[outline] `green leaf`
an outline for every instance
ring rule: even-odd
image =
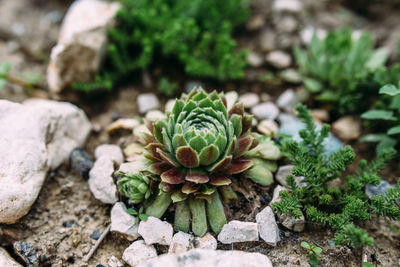
[[[327,90],[325,91],[316,97],[317,100],[324,102],[332,102],[338,100],[339,96],[338,94],[330,90]]]
[[[4,77],[4,79],[8,75],[11,68],[11,64],[8,62],[3,62],[5,63],[0,63],[0,77]]]
[[[376,50],[375,50],[368,61],[366,63],[365,67],[372,71],[377,69],[380,67],[384,66],[384,65],[388,58],[388,52],[386,48],[380,48]]]
[[[320,256],[322,251],[322,248],[315,246],[314,246],[312,250],[317,256]]]
[[[149,216],[145,214],[140,214],[139,217],[141,221],[147,221],[147,220]]]
[[[301,246],[306,249],[309,250],[311,250],[311,247],[307,242],[303,241],[302,243],[301,241]]]
[[[318,258],[317,255],[313,254],[315,253],[310,252],[309,255],[309,264],[314,267],[314,266],[318,266],[319,264]]]
[[[321,83],[318,81],[314,79],[309,78],[305,78],[304,81],[305,88],[312,93],[316,93],[321,91],[323,87]]]
[[[6,86],[7,82],[5,79],[0,78],[0,90],[1,90]]]
[[[131,208],[129,209],[127,209],[126,212],[130,215],[137,215],[137,211]]]
[[[392,96],[399,95],[400,93],[400,89],[399,89],[395,86],[391,84],[387,84],[389,85],[386,85],[381,88],[380,87],[379,94],[384,94]]]
[[[369,110],[361,115],[361,118],[365,119],[376,120],[388,120],[395,121],[396,119],[393,115],[393,111],[381,110]]]
[[[31,85],[37,84],[42,78],[42,75],[38,73],[26,73],[21,76],[21,80],[23,80],[26,84]]]
[[[393,127],[388,130],[387,134],[390,135],[400,134],[400,125],[398,126]]]
[[[375,266],[367,262],[362,262],[362,267],[375,267]]]
[[[369,134],[360,138],[360,141],[363,142],[379,142],[388,138],[389,137],[385,134]]]

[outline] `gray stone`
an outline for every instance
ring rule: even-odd
[[[280,74],[281,79],[289,83],[298,84],[302,82],[302,78],[300,74],[297,70],[293,69],[284,69]]]
[[[382,180],[377,186],[371,185],[367,185],[365,189],[365,192],[369,198],[372,198],[377,195],[382,196],[386,195],[386,192],[391,188],[393,188],[393,186],[386,181],[384,180]]]
[[[275,49],[276,49],[275,38],[276,40],[275,32],[269,29],[265,29],[260,33],[259,45],[262,52],[269,52]]]
[[[273,203],[281,201],[281,198],[279,194],[281,192],[279,191],[286,190],[288,191],[288,189],[282,186],[278,185],[277,185],[274,190],[273,193],[273,197],[269,204],[269,206],[273,207],[272,206]]]
[[[290,55],[282,51],[273,51],[269,53],[268,53],[266,57],[266,62],[272,66],[278,69],[282,69],[290,67],[292,61]]]
[[[305,178],[303,177],[293,176],[292,171],[294,167],[294,165],[283,165],[285,166],[280,166],[275,176],[275,178],[282,186],[287,187],[288,187],[286,180],[287,176],[292,175],[294,178],[297,186],[301,188],[302,187],[306,186],[306,184],[301,182]]]
[[[299,24],[299,22],[292,16],[285,16],[282,18],[280,18],[278,23],[276,23],[276,27],[278,31],[278,32],[287,33],[293,33],[297,28]]]
[[[252,16],[246,24],[246,28],[250,31],[253,31],[258,30],[264,26],[266,22],[264,15],[257,14],[259,15]]]
[[[0,185],[0,223],[14,223],[28,212],[38,195],[45,179],[48,170],[56,169],[61,164],[67,160],[72,150],[84,144],[91,130],[91,125],[83,111],[71,104],[67,103],[45,100],[29,99],[23,105],[0,99],[0,125],[4,125],[0,132]]]
[[[0,266],[9,267],[22,267],[22,265],[21,265],[17,262],[8,254],[6,250],[1,247],[0,248]]]
[[[155,248],[152,246],[148,245],[147,246],[143,240],[139,240],[134,242],[124,251],[122,258],[126,263],[133,267],[134,267],[150,259],[157,257],[157,252]]]
[[[282,93],[278,98],[276,102],[278,106],[279,107],[287,112],[293,112],[296,106],[299,102],[299,101],[295,93],[292,89],[288,89]]]
[[[273,120],[267,119],[265,120],[259,121],[261,122],[257,125],[257,129],[259,132],[271,137],[275,135],[275,133],[277,133],[279,129],[279,128],[278,124]]]
[[[154,109],[158,109],[160,105],[159,102],[159,101],[156,95],[152,93],[142,93],[144,94],[140,94],[137,99],[137,104],[139,111],[139,113],[144,114],[149,111]]]
[[[243,104],[245,108],[250,108],[256,105],[260,102],[260,98],[259,98],[258,94],[254,93],[245,93],[239,97],[238,102],[244,103]]]
[[[194,241],[193,241],[195,249],[196,248],[205,249],[209,249],[216,250],[217,248],[217,240],[209,233],[208,233],[202,237],[195,237]]]
[[[176,100],[174,99],[170,99],[170,101],[169,99],[165,105],[165,112],[172,112],[172,110],[175,104]]]
[[[300,218],[295,218],[294,216],[285,214],[281,214],[279,217],[279,219],[284,227],[295,232],[300,232],[304,231],[305,225],[305,218],[303,214],[302,213]]]
[[[193,248],[193,244],[192,242],[194,237],[191,235],[180,231],[174,235],[171,242],[168,253],[173,253],[178,255],[183,253]]]
[[[145,241],[147,245],[155,244],[166,245],[170,245],[172,240],[173,230],[172,226],[168,222],[162,221],[159,219],[151,216],[145,221],[141,221],[139,225],[139,229],[138,231]]]
[[[301,40],[303,44],[308,45],[311,41],[314,34],[316,34],[317,37],[321,39],[323,39],[325,38],[327,34],[325,30],[321,29],[315,29],[315,28],[311,26],[306,26],[302,31],[300,35],[301,36]]]
[[[117,188],[114,182],[112,175],[114,172],[114,164],[112,160],[108,157],[104,157],[104,156],[97,159],[93,167],[89,173],[89,187],[95,198],[106,204],[115,204],[118,200],[117,192]]]
[[[251,67],[261,67],[264,62],[263,56],[256,52],[252,51],[247,55],[247,61]]]
[[[314,109],[310,111],[314,119],[320,122],[325,122],[329,121],[329,114],[326,110],[322,109]]]
[[[186,81],[185,87],[185,91],[186,93],[190,93],[194,88],[198,87],[202,87],[202,83],[199,81],[188,81],[187,83]]]
[[[230,92],[225,93],[225,97],[227,102],[227,110],[229,110],[237,101],[239,96],[237,92],[233,91],[228,91]]]
[[[234,220],[224,225],[221,231],[218,236],[218,241],[224,244],[229,244],[238,242],[259,241],[257,224],[252,222],[243,222]]]
[[[125,265],[121,262],[120,261],[120,260],[114,256],[111,256],[108,262],[108,267],[122,267]]]
[[[95,149],[95,155],[96,159],[98,159],[102,157],[107,157],[115,163],[119,165],[123,163],[124,161],[124,157],[121,149],[118,145],[108,144],[104,144],[99,146]]]
[[[301,1],[297,0],[275,0],[272,7],[274,12],[281,12],[294,13],[296,14],[302,11],[303,5]]]
[[[269,206],[265,207],[261,212],[256,215],[256,221],[257,223],[260,236],[266,243],[272,246],[276,246],[277,244],[280,240],[280,236],[279,234],[280,232],[275,220],[275,216],[272,210]]]
[[[272,264],[268,257],[259,253],[251,253],[240,251],[205,250],[203,249],[194,249],[180,255],[170,254],[165,254],[153,259],[149,260],[138,265],[138,267],[198,267],[202,266],[213,267],[227,267],[225,266],[234,267],[272,267]]]
[[[120,130],[124,130],[131,131],[137,126],[141,124],[140,123],[138,120],[134,119],[125,118],[121,118],[108,125],[106,129],[107,133],[111,134]]]
[[[135,217],[128,214],[126,211],[127,210],[125,204],[122,202],[117,202],[113,207],[111,211],[111,229],[109,229],[113,232],[117,232],[121,234],[126,235],[130,241],[136,240],[136,239],[140,237],[140,235],[138,232],[138,227],[139,227],[135,222]]]
[[[166,117],[165,113],[164,113],[159,110],[151,110],[146,113],[145,118],[147,120],[153,122],[166,118]],[[171,110],[172,112],[172,109]]]
[[[267,103],[262,103],[255,106],[251,108],[251,113],[255,115],[257,118],[262,119],[269,119],[274,120],[278,117],[279,113],[279,109],[278,108],[274,103],[270,102],[265,102]]]
[[[350,140],[354,140],[358,139],[361,135],[361,120],[353,116],[345,116],[335,121],[332,125],[332,132],[336,134],[339,138],[346,141]]]
[[[57,45],[51,51],[50,61],[47,72],[47,81],[51,92],[59,92],[76,81],[87,81],[91,80],[98,70],[107,51],[108,36],[107,31],[115,25],[115,15],[121,6],[119,3],[113,3],[97,0],[87,0],[83,1],[76,1],[72,4],[65,17],[61,29]]]
[[[90,170],[93,166],[94,164],[92,159],[90,155],[84,150],[80,148],[76,148],[71,152],[70,156],[70,160],[71,164],[78,173],[83,177],[87,178],[88,174]]]

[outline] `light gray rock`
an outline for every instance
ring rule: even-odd
[[[251,51],[247,56],[247,60],[248,64],[252,67],[260,67],[264,62],[263,56],[259,54],[259,53]]]
[[[26,214],[37,197],[45,179],[48,170],[54,169],[67,160],[72,150],[84,144],[92,126],[83,111],[72,104],[54,101],[30,99],[22,105],[4,100],[0,100],[0,125],[3,126],[0,133],[0,223],[14,224],[18,219]]]
[[[252,222],[243,222],[234,220],[224,225],[221,231],[218,236],[218,240],[224,244],[229,244],[238,242],[259,241],[257,224]]]
[[[267,103],[262,103],[255,106],[251,108],[251,113],[255,115],[257,118],[262,119],[269,119],[274,120],[278,117],[279,113],[279,109],[278,108],[274,103],[270,102],[265,102]]]
[[[108,125],[106,129],[107,133],[111,134],[119,130],[126,130],[131,131],[141,123],[138,120],[134,119],[125,118],[121,118]]]
[[[47,72],[47,80],[49,87],[52,92],[59,92],[66,87],[76,81],[89,81],[98,70],[107,50],[108,37],[107,30],[115,25],[115,15],[121,6],[119,3],[96,0],[82,0],[73,2],[66,15],[61,28],[57,45],[51,51],[50,61]]]
[[[284,70],[280,73],[281,80],[282,79],[287,82],[290,83],[298,84],[302,82],[302,78],[300,74],[297,70],[289,68]]]
[[[299,24],[298,20],[297,20],[292,16],[285,16],[282,18],[280,18],[278,23],[276,23],[276,27],[278,31],[278,32],[285,33],[293,33],[297,28]]]
[[[89,187],[95,198],[106,204],[113,204],[118,201],[117,192],[117,188],[114,182],[112,175],[114,172],[114,164],[112,160],[108,157],[104,157],[104,156],[97,159],[93,167],[89,173]]]
[[[292,61],[290,55],[282,51],[272,51],[266,55],[266,62],[270,65],[278,69],[282,69],[290,67]]]
[[[279,128],[278,124],[273,120],[267,119],[261,121],[260,122],[257,126],[257,129],[259,132],[271,137],[273,136],[278,132]]]
[[[172,112],[172,110],[175,104],[176,100],[174,99],[170,99],[170,101],[169,99],[165,105],[165,112]]]
[[[251,108],[251,107],[256,105],[260,102],[260,98],[259,98],[258,94],[254,93],[245,93],[239,97],[238,102],[242,102],[245,108]]]
[[[145,118],[147,120],[153,122],[166,118],[166,117],[165,113],[164,113],[159,110],[151,110],[146,113]],[[172,109],[171,110],[172,112]]]
[[[269,206],[273,207],[272,206],[272,204],[276,202],[279,202],[281,199],[280,194],[279,196],[280,191],[285,190],[289,191],[288,190],[288,189],[282,186],[278,185],[277,185],[274,190],[273,192],[273,196],[271,202],[270,200]]]
[[[295,232],[300,232],[304,231],[305,225],[305,218],[303,214],[302,214],[300,218],[296,218],[293,216],[285,214],[281,214],[279,217],[279,219],[284,227]]]
[[[17,262],[10,256],[6,250],[1,247],[0,248],[0,266],[9,267],[22,267],[22,265],[21,265]]]
[[[275,176],[275,178],[282,186],[287,187],[288,187],[286,180],[287,176],[292,175],[294,178],[297,186],[301,188],[307,185],[301,181],[305,178],[303,177],[293,176],[292,171],[294,167],[294,165],[283,165],[285,166],[280,166]]]
[[[246,23],[246,27],[249,31],[253,31],[258,30],[264,26],[266,22],[265,16],[260,14],[253,16],[248,20],[248,22]]]
[[[119,259],[114,256],[111,256],[108,262],[108,267],[123,267],[124,265]]]
[[[195,248],[205,249],[209,249],[216,250],[217,248],[217,240],[209,233],[208,233],[202,237],[195,237],[194,241],[193,242]]]
[[[323,39],[325,38],[327,34],[326,30],[322,29],[316,29],[312,26],[307,26],[302,30],[300,34],[301,40],[303,44],[308,45],[311,41],[314,34],[316,34],[317,37],[321,39]]]
[[[135,223],[135,217],[128,214],[126,211],[127,210],[125,204],[122,202],[117,202],[113,207],[111,211],[111,229],[109,229],[113,232],[117,232],[127,236],[130,241],[136,240],[136,239],[140,237],[140,236],[138,232],[138,224]]]
[[[260,212],[256,215],[256,221],[257,223],[260,236],[266,243],[272,246],[276,246],[277,244],[280,240],[280,232],[275,220],[275,216],[272,210],[268,205],[266,208],[265,208]]]
[[[139,225],[139,229],[138,231],[145,241],[147,245],[156,244],[166,245],[170,245],[172,240],[173,230],[172,226],[168,222],[162,221],[159,219],[151,216],[145,221],[141,221]]]
[[[183,253],[193,248],[193,244],[192,242],[194,238],[192,235],[180,231],[174,235],[171,242],[168,253],[173,253],[178,255]]]
[[[203,249],[194,249],[178,256],[174,254],[165,254],[153,259],[149,260],[138,265],[138,267],[205,267],[203,266],[212,267],[227,267],[225,266],[234,267],[272,267],[272,264],[268,257],[259,253],[251,253],[240,251],[205,250]]]
[[[239,96],[237,92],[235,91],[230,91],[226,93],[225,92],[225,96],[227,103],[227,110],[229,110],[237,101]]]
[[[276,103],[278,104],[276,105],[287,112],[293,112],[296,106],[299,102],[299,101],[295,93],[292,89],[285,90],[278,98]]]
[[[326,110],[322,109],[313,109],[312,111],[311,109],[311,114],[314,119],[320,122],[325,122],[329,121],[329,114]]]
[[[99,146],[95,149],[95,155],[96,159],[103,157],[107,157],[115,163],[119,165],[123,163],[124,161],[124,157],[121,149],[118,145],[108,144],[104,144]]]
[[[296,14],[302,11],[303,5],[301,1],[297,0],[275,0],[272,7],[273,11],[277,12],[281,12],[294,13]]]
[[[157,257],[157,253],[155,248],[154,247],[150,245],[146,245],[144,241],[143,240],[139,240],[134,242],[124,251],[122,258],[126,263],[133,267],[134,267],[152,258],[153,258]]]
[[[353,116],[345,116],[335,121],[332,125],[332,132],[336,135],[341,139],[346,141],[358,139],[361,135],[361,120]]]
[[[149,111],[151,110],[158,109],[160,105],[159,101],[156,95],[152,93],[142,93],[144,94],[140,94],[137,98],[137,104],[139,111],[139,113],[144,114]]]
[[[373,185],[367,185],[365,189],[365,192],[369,198],[372,198],[377,195],[382,196],[386,195],[387,191],[391,188],[393,188],[393,186],[386,181],[384,180],[382,181],[381,181],[379,185],[375,186]]]
[[[186,93],[190,93],[194,88],[198,87],[202,87],[203,84],[199,81],[189,81],[185,83],[185,91]]]
[[[276,38],[275,33],[273,30],[269,29],[265,29],[261,32],[259,40],[259,45],[262,52],[269,52],[275,49],[276,49],[276,44],[275,42]]]

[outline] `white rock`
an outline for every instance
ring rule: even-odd
[[[170,254],[165,254],[153,259],[149,260],[138,265],[138,267],[209,267],[272,267],[272,264],[268,257],[259,253],[251,253],[240,251],[205,250],[203,249],[194,249],[180,255]]]
[[[226,93],[225,92],[225,96],[227,103],[227,110],[229,110],[237,101],[239,96],[237,92],[235,91],[230,91]]]
[[[263,63],[264,61],[262,55],[259,54],[259,53],[251,51],[247,56],[247,61],[251,67],[260,67]]]
[[[288,229],[296,232],[300,232],[304,231],[305,225],[305,218],[303,214],[302,213],[300,218],[294,218],[293,216],[285,214],[281,214],[279,217],[280,222],[281,220],[282,225]]]
[[[165,112],[172,112],[172,110],[175,104],[176,100],[174,99],[170,99],[170,101],[169,99],[165,105]]]
[[[321,122],[325,122],[329,121],[329,114],[326,110],[322,109],[314,109],[310,111],[313,118]]]
[[[265,102],[267,103],[262,103],[255,106],[251,108],[251,113],[255,115],[257,118],[262,119],[269,119],[274,120],[278,117],[279,113],[279,109],[278,108],[274,103],[270,102]]]
[[[124,251],[122,258],[128,264],[133,267],[152,258],[157,257],[157,253],[155,248],[152,246],[146,245],[144,241],[143,240],[139,240],[134,242]]]
[[[138,231],[145,241],[147,245],[156,244],[166,245],[170,245],[172,240],[173,230],[172,226],[168,222],[162,221],[159,219],[151,216],[145,221],[141,221],[139,225],[139,229]]]
[[[114,256],[111,256],[108,262],[108,266],[111,267],[123,267],[124,265],[125,264],[121,263],[119,259]]]
[[[57,45],[51,51],[50,61],[47,72],[47,80],[50,90],[54,92],[60,92],[62,89],[76,81],[89,81],[98,70],[107,50],[108,29],[114,26],[115,22],[115,15],[121,5],[115,2],[113,3],[97,0],[80,0],[73,3],[67,13],[62,25]]]
[[[292,16],[285,16],[282,18],[280,18],[278,23],[276,23],[276,27],[278,31],[278,32],[285,33],[290,33],[294,32],[297,28],[299,24],[299,22]]]
[[[104,156],[97,159],[89,173],[89,187],[95,198],[99,200],[104,203],[110,204],[114,204],[118,201],[117,192],[117,188],[114,182],[112,175],[114,172],[114,164],[112,160],[108,157],[104,157]]]
[[[217,248],[217,240],[209,233],[208,233],[202,237],[195,237],[194,242],[193,240],[194,246],[195,248],[208,249],[216,250]]]
[[[104,144],[99,146],[95,149],[95,155],[96,159],[103,157],[107,157],[114,162],[119,165],[123,163],[124,161],[124,157],[121,149],[118,145],[108,144]]]
[[[218,236],[218,240],[224,244],[229,244],[237,242],[259,241],[258,235],[258,231],[257,224],[252,222],[244,222],[233,220],[223,226],[222,230]]]
[[[280,191],[285,190],[289,191],[288,190],[288,189],[282,186],[278,185],[277,185],[274,190],[273,193],[273,197],[269,204],[270,207],[273,203],[278,202],[281,200],[280,194],[279,196]]]
[[[259,132],[271,137],[272,136],[276,133],[278,132],[279,128],[278,124],[273,120],[267,119],[261,121],[260,122],[257,126],[257,129]]]
[[[192,242],[194,237],[191,235],[180,231],[174,235],[171,242],[168,253],[181,254],[193,248],[193,244]]]
[[[291,63],[291,56],[286,53],[282,51],[272,51],[266,55],[266,59],[267,63],[274,67],[278,69],[282,69],[290,67]]]
[[[48,170],[56,168],[68,159],[71,152],[74,148],[83,145],[91,129],[91,125],[83,111],[72,104],[46,100],[39,100],[31,99],[22,105],[4,100],[0,100],[0,125],[2,125],[0,135],[0,223],[14,223],[21,217],[28,213],[31,206],[38,196]]]
[[[106,129],[107,133],[112,133],[119,130],[128,130],[132,131],[136,126],[140,125],[140,123],[138,120],[134,119],[125,118],[121,118],[108,125]]]
[[[272,210],[269,206],[265,207],[261,212],[256,215],[256,220],[261,239],[262,239],[268,244],[274,246],[276,246],[280,239],[279,229],[277,225],[275,220],[275,216]]]
[[[159,101],[156,95],[152,93],[143,93],[145,94],[140,94],[137,99],[137,104],[139,111],[139,113],[144,114],[149,111],[154,109],[158,109],[160,104],[159,105]]]
[[[303,177],[293,176],[292,171],[294,167],[294,165],[283,165],[285,166],[280,166],[275,176],[275,178],[282,186],[287,187],[286,177],[290,175],[292,175],[294,178],[297,186],[301,188],[302,187],[306,186],[306,184],[301,181],[305,178]]]
[[[262,52],[269,52],[275,49],[276,49],[276,35],[274,31],[270,29],[265,29],[261,32],[259,40],[259,45]]]
[[[332,132],[341,139],[346,141],[350,140],[354,140],[359,138],[361,134],[361,121],[353,116],[345,116],[335,121],[332,125]]]
[[[252,16],[248,21],[246,24],[246,28],[250,31],[259,30],[265,24],[266,20],[264,15],[258,14],[259,15]]]
[[[245,108],[251,108],[251,107],[256,105],[260,102],[260,98],[259,98],[258,94],[254,93],[245,93],[239,97],[238,102],[242,102]]]
[[[117,202],[113,207],[111,211],[111,229],[109,229],[113,232],[117,232],[126,235],[130,241],[136,240],[136,239],[140,237],[139,233],[138,232],[138,224],[135,223],[135,217],[128,214],[126,211],[127,210],[125,204],[122,202]]]
[[[278,98],[276,102],[278,106],[287,112],[292,112],[295,108],[299,101],[295,93],[292,89],[287,89],[289,90],[284,91]]]
[[[300,37],[301,35],[301,40],[303,44],[308,45],[311,41],[314,34],[316,34],[317,37],[321,39],[323,39],[326,37],[327,33],[324,29],[315,29],[315,28],[311,26],[306,26],[301,32]]]
[[[275,0],[272,7],[274,11],[279,12],[283,12],[298,13],[302,11],[303,5],[299,0]]]
[[[154,122],[162,119],[166,118],[166,117],[165,113],[164,113],[159,110],[151,110],[146,113],[145,118],[146,120]]]
[[[1,247],[0,248],[0,266],[9,267],[22,267],[22,265],[21,265],[14,260],[8,253],[6,250]]]

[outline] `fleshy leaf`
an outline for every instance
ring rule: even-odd
[[[183,146],[187,146],[187,143],[183,135],[181,134],[175,134],[172,141],[173,148],[176,149],[179,147]]]
[[[242,118],[241,116],[237,114],[233,114],[230,119],[231,123],[232,122],[234,130],[234,135],[239,137],[242,131]]]
[[[192,169],[190,169],[188,174],[186,176],[185,180],[188,181],[196,183],[206,183],[210,180],[209,179],[208,175],[200,170]]]
[[[234,104],[232,108],[229,111],[229,116],[230,118],[233,114],[237,114],[241,116],[241,117],[244,116],[244,107],[243,103],[239,102],[239,103]]]
[[[232,181],[225,175],[221,173],[216,173],[218,174],[214,174],[210,175],[210,180],[209,184],[217,186],[230,185]]]
[[[199,158],[195,150],[188,146],[183,146],[185,147],[181,147],[176,150],[176,157],[179,162],[184,166],[188,168],[194,168],[198,166],[199,166]]]
[[[173,203],[180,202],[186,200],[188,195],[178,190],[173,193],[172,192],[171,199]]]
[[[172,110],[172,113],[174,117],[175,121],[177,121],[177,119],[180,113],[183,109],[184,105],[184,101],[180,100],[176,100]]]
[[[160,175],[164,172],[172,168],[172,166],[166,162],[162,161],[163,162],[157,162],[150,165],[149,168],[150,172],[154,173],[155,174]]]
[[[165,118],[154,123],[154,128],[153,132],[154,136],[157,140],[157,141],[161,143],[163,142],[162,129],[167,128],[167,121]]]
[[[234,158],[237,158],[241,156],[249,150],[252,145],[253,141],[254,141],[254,137],[250,135],[246,135],[241,137],[238,139],[238,146],[234,153]]]
[[[173,168],[169,170],[162,173],[160,177],[163,182],[171,184],[179,184],[184,182],[185,180],[185,174],[177,168]]]
[[[157,148],[160,149],[164,146],[163,145],[159,143],[151,143],[145,147],[147,154],[146,152],[145,157],[151,160],[156,161],[160,160],[162,159],[160,155],[157,151]]]
[[[160,182],[159,186],[160,187],[158,188],[164,192],[174,192],[177,187],[176,185],[171,184],[164,182]]]
[[[198,191],[200,188],[201,187],[200,184],[198,184],[190,182],[185,182],[185,183],[182,187],[181,192],[182,190],[182,193],[186,194],[190,194]]]
[[[222,159],[218,162],[211,166],[209,169],[210,172],[214,172],[219,171],[224,169],[230,164],[232,160],[232,156],[226,156],[226,157]]]
[[[213,163],[218,159],[219,155],[220,155],[219,150],[215,145],[211,144],[203,149],[200,153],[199,158],[200,156],[200,164],[204,166],[205,166],[209,165]]]
[[[253,161],[249,159],[238,159],[233,162],[232,163],[226,171],[227,174],[237,174],[242,172],[252,167],[253,165]]]
[[[177,165],[170,155],[165,152],[162,150],[158,148],[157,147],[156,152],[158,152],[160,156],[160,157],[171,165],[175,167],[177,167]]]
[[[190,140],[189,145],[195,150],[199,153],[200,153],[205,146],[207,146],[207,142],[199,135],[196,136]]]
[[[244,115],[242,118],[242,133],[240,135],[244,134],[250,129],[252,125],[252,121],[254,116],[252,115]]]

